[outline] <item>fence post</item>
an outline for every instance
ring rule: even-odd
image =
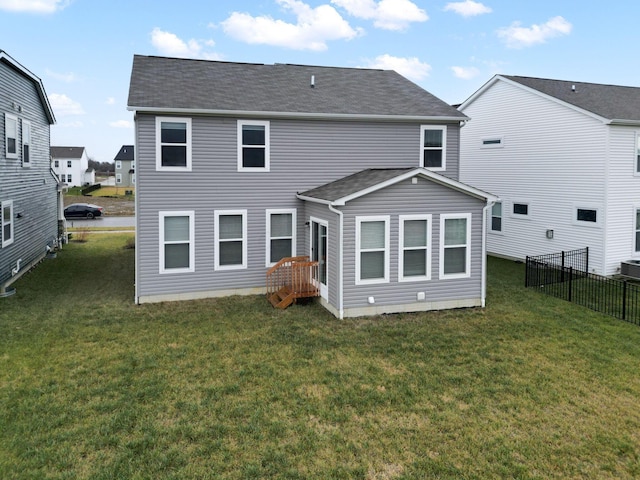
[[[589,246],[585,247],[586,253],[585,251],[586,257],[586,261],[585,272],[589,272]]]
[[[571,265],[569,268],[569,280],[568,297],[568,301],[571,302],[572,300],[572,286],[573,272],[573,268]],[[564,273],[564,269],[563,267],[563,271]],[[563,257],[564,259],[564,254]]]
[[[623,280],[623,288],[622,309],[622,319],[626,321],[626,314],[627,294],[627,280]]]
[[[525,271],[525,287],[526,289],[529,285],[530,263],[529,265],[529,256],[526,256]]]
[[[564,276],[565,270],[565,251],[562,251],[561,254],[561,282],[564,282],[565,280]]]

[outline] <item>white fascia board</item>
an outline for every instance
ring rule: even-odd
[[[629,126],[636,126],[634,127],[640,126],[640,120],[618,119],[611,119],[606,123],[610,125]]]
[[[499,75],[495,75],[477,90],[466,100],[457,108],[461,112],[472,103],[500,78],[503,78]]]
[[[333,205],[333,202],[326,200],[313,197],[310,197],[299,194],[296,194],[296,198],[304,201],[308,201],[313,203],[317,203],[327,205]]]
[[[415,116],[393,115],[349,114],[318,113],[308,112],[253,111],[178,108],[144,107],[128,106],[127,110],[138,113],[196,115],[225,116],[229,116],[259,118],[288,118],[311,119],[354,120],[387,121],[408,121],[431,122],[435,121],[442,122],[462,122],[470,119],[465,116]]]

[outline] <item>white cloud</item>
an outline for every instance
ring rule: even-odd
[[[67,96],[63,94],[58,94],[54,93],[49,95],[49,100],[55,115],[57,116],[78,115],[82,115],[85,113],[80,103],[73,100]]]
[[[492,8],[488,7],[481,3],[470,0],[466,0],[461,2],[451,2],[446,5],[444,9],[446,11],[452,11],[464,17],[469,17],[488,13],[492,12]]]
[[[119,120],[117,121],[111,122],[110,121],[109,126],[115,128],[133,128],[133,125],[131,121],[125,120]]]
[[[4,10],[16,12],[38,13],[45,14],[53,13],[63,9],[70,3],[70,0],[0,0],[0,10]]]
[[[497,35],[504,40],[508,48],[521,48],[531,46],[536,44],[545,43],[548,39],[564,35],[568,35],[572,29],[572,24],[566,20],[561,16],[557,16],[550,19],[545,23],[541,25],[535,24],[530,27],[522,27],[520,22],[514,22],[511,26],[503,28],[497,31]]]
[[[56,72],[47,69],[46,74],[50,77],[63,82],[67,83],[71,83],[79,80],[75,73],[71,72],[63,73]]]
[[[452,66],[451,68],[455,76],[456,77],[461,79],[468,80],[474,78],[479,75],[480,71],[475,67],[468,67]]]
[[[374,25],[378,28],[389,30],[406,30],[412,22],[423,22],[430,19],[425,11],[409,0],[382,0],[378,2],[371,0],[331,0],[332,3],[345,9],[349,14],[359,18],[370,20],[374,20]]]
[[[419,81],[429,76],[432,67],[428,64],[420,61],[417,57],[396,57],[386,54],[378,56],[374,59],[369,61],[365,67],[389,70],[393,70],[406,77],[414,81]]]
[[[115,103],[116,102],[114,97],[108,97],[105,102],[108,105],[114,105]]]
[[[296,16],[296,24],[290,23],[267,16],[254,17],[246,13],[234,12],[226,20],[221,23],[224,32],[237,40],[252,44],[263,44],[301,50],[323,51],[328,48],[326,42],[332,40],[351,39],[361,34],[361,30],[353,29],[331,5],[321,5],[315,8],[297,0],[277,0],[277,2]]]
[[[219,55],[212,52],[205,51],[204,47],[211,47],[215,44],[212,40],[200,41],[192,39],[185,42],[173,33],[162,30],[156,26],[151,33],[151,44],[163,55],[186,58],[202,58],[212,60],[220,59]]]

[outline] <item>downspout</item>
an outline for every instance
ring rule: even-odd
[[[488,201],[485,207],[483,207],[482,234],[482,270],[481,293],[481,305],[483,309],[486,305],[487,276],[487,220],[489,212],[489,208],[490,210],[496,202],[494,201]]]
[[[343,212],[335,208],[330,202],[328,205],[330,211],[337,214],[339,218],[339,237],[338,268],[338,295],[339,317],[340,320],[344,319],[343,290],[343,240],[344,236],[343,231]]]

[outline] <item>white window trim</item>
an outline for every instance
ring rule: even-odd
[[[521,201],[510,201],[510,207],[509,211],[510,217],[515,218],[526,219],[530,219],[531,215],[531,205],[529,202]],[[516,204],[527,205],[527,214],[522,214],[514,213],[514,207]],[[503,202],[503,219],[504,217],[504,204]]]
[[[637,214],[640,210],[640,204],[636,204],[633,209],[632,226],[633,235],[632,240],[632,247],[633,257],[637,258],[640,254],[640,250],[636,250],[636,234],[640,229],[636,228],[637,226],[636,222]]]
[[[9,113],[5,113],[5,152],[6,158],[17,159],[18,157],[18,117]],[[15,124],[15,137],[16,153],[8,153],[8,140],[9,139],[8,130],[7,126],[9,121],[13,121]]]
[[[2,235],[2,248],[6,247],[10,245],[14,242],[14,221],[13,200],[6,200],[0,203],[0,235]],[[9,219],[10,229],[11,234],[8,240],[4,238],[4,228],[7,224],[4,220],[4,209],[8,207],[10,211]]]
[[[602,224],[602,217],[603,208],[592,204],[574,203],[572,207],[572,223],[577,226],[589,227],[592,228],[600,228]],[[579,220],[577,219],[578,209],[587,210],[592,210],[596,211],[596,222],[591,222]]]
[[[247,234],[247,209],[242,210],[218,210],[214,212],[214,270],[218,271],[247,269],[247,254],[248,250],[247,245],[248,241]],[[242,264],[234,265],[220,265],[219,248],[219,244],[220,240],[219,235],[219,217],[228,215],[242,215]]]
[[[159,274],[166,274],[190,273],[195,271],[195,215],[194,211],[159,211]],[[177,216],[185,216],[189,217],[189,238],[188,242],[190,247],[189,252],[189,267],[185,268],[179,268],[165,269],[165,262],[164,247],[165,243],[164,236],[164,219],[167,217],[175,217]],[[178,243],[185,243],[183,242],[175,242]]]
[[[23,119],[22,124],[22,166],[26,168],[31,168],[32,148],[32,141],[31,139],[32,135],[31,122]],[[29,160],[25,162],[25,154],[24,156],[25,149],[25,145],[29,147]],[[27,136],[24,132],[28,132]]]
[[[419,166],[427,169],[431,171],[446,171],[446,156],[447,134],[447,125],[420,125],[420,151]],[[442,148],[442,163],[441,167],[425,167],[423,161],[424,163],[424,150],[435,150],[434,148],[424,147],[425,130],[441,130],[443,143]]]
[[[271,238],[271,215],[276,214],[291,214],[292,222],[292,234],[291,239],[292,243],[291,256],[296,257],[297,229],[297,210],[295,209],[267,209],[265,214],[266,228],[266,239],[265,250],[266,254],[265,259],[265,266],[268,267],[275,265],[275,262],[270,262],[271,254],[271,241],[275,238]],[[277,237],[274,239],[284,239],[290,237]]]
[[[634,176],[640,176],[640,158],[639,160],[640,152],[640,131],[636,131],[634,141],[635,139],[633,162]]]
[[[270,121],[250,120],[237,120],[237,168],[239,172],[270,172]],[[244,125],[259,125],[265,127],[265,167],[243,167],[243,152],[242,133]]]
[[[115,164],[115,169],[117,170],[121,170],[122,168],[122,161],[116,161]]]
[[[432,235],[432,214],[426,214],[424,215],[399,215],[399,239],[398,270],[398,278],[399,282],[419,281],[426,281],[431,280]],[[407,250],[423,249],[426,247],[414,247],[404,248],[404,222],[407,220],[427,220],[427,242],[426,249],[427,253],[426,258],[426,275],[422,276],[404,276],[404,251]]]
[[[389,275],[390,265],[390,216],[386,215],[387,216],[356,216],[355,221],[356,232],[355,233],[356,248],[355,265],[355,285],[365,285],[389,283],[390,273]],[[361,254],[362,252],[360,239],[361,233],[361,223],[374,222],[376,221],[383,221],[385,225],[385,242],[384,251],[385,255],[384,270],[384,277],[376,279],[361,279],[360,260]],[[377,252],[379,249],[375,249]]]
[[[184,172],[192,170],[192,125],[191,118],[185,117],[165,117],[161,116],[156,118],[156,171],[163,171]],[[186,166],[182,167],[176,166],[162,166],[162,158],[161,125],[164,122],[186,123]],[[183,145],[181,144],[173,144],[176,145]]]
[[[469,278],[471,275],[471,247],[472,213],[467,213],[465,214],[440,214],[440,231],[439,262],[439,279],[450,279]],[[447,219],[467,219],[466,238],[466,242],[464,246],[466,246],[466,268],[464,273],[446,274],[444,273],[445,245],[445,223]],[[463,244],[458,245],[451,245],[445,247],[447,248],[453,248],[463,246]]]
[[[489,149],[504,148],[504,138],[501,136],[488,136],[490,137],[485,137],[481,139],[481,144],[480,148],[485,149]],[[492,142],[490,143],[484,143],[486,142]]]
[[[500,218],[501,218],[501,230],[494,230],[492,221],[494,217],[492,207],[488,209],[488,214],[489,216],[488,221],[489,233],[497,235],[504,235],[505,217],[505,203],[501,201],[496,201],[495,204],[501,204],[502,208],[501,214]]]

